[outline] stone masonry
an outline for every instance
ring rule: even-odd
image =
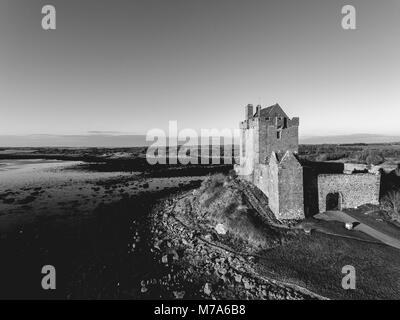
[[[349,208],[354,208],[366,203],[379,204],[380,178],[380,174],[365,173],[361,174],[324,174],[318,176],[318,189],[319,209],[322,213],[326,211],[327,195],[336,193],[339,194],[339,198],[338,209]]]
[[[297,219],[295,220],[305,219],[305,212],[314,214],[320,212],[326,211],[327,197],[333,193],[337,195],[339,209],[354,207],[367,203],[379,204],[379,193],[380,177],[379,173],[349,174],[338,173],[332,174],[321,174],[315,173],[315,179],[306,175],[313,170],[304,170],[298,155],[298,136],[299,118],[289,118],[279,105],[275,105],[265,108],[257,106],[255,112],[252,105],[247,105],[245,109],[245,120],[240,123],[241,134],[240,147],[240,164],[235,166],[235,170],[240,177],[253,183],[268,197],[270,209],[279,220]],[[305,199],[316,199],[312,202],[318,202],[318,209],[313,209],[307,204],[305,209]],[[326,163],[325,169],[330,167],[330,164]],[[315,193],[315,197],[309,193]]]
[[[269,107],[263,109],[258,105],[256,111],[253,115],[253,108],[251,104],[246,107],[246,119],[240,123],[241,133],[240,158],[240,165],[235,167],[238,174],[243,178],[252,182],[269,197],[269,206],[278,219],[304,219],[303,186],[303,169],[297,158],[298,146],[298,134],[299,118],[294,118],[290,119],[278,104]]]

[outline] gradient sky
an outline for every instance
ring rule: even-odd
[[[400,134],[400,2],[396,0],[373,1],[299,0],[260,1],[248,0],[144,0],[140,1],[68,0],[0,0],[0,134],[82,134],[92,131],[106,131],[141,134],[152,128],[167,128],[169,120],[177,120],[180,128],[236,128],[244,116],[244,106],[248,103],[270,105],[278,102],[290,116],[300,116],[300,132],[302,136],[363,133]],[[41,30],[41,7],[52,3],[57,9],[57,31]],[[341,7],[346,4],[355,5],[357,12],[357,30],[344,31],[341,27]]]

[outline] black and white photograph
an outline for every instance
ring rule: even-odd
[[[216,316],[246,317],[256,301],[261,309],[290,300],[313,300],[313,304],[328,300],[400,300],[400,0],[51,0],[0,0],[0,300],[121,300],[153,302],[143,318],[171,319]]]

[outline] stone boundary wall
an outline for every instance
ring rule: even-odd
[[[380,180],[380,174],[362,173],[364,174],[326,174],[318,175],[318,192],[319,212],[326,212],[326,198],[329,193],[339,193],[341,203],[339,204],[341,209],[348,208],[354,208],[367,203],[374,204],[379,204]]]

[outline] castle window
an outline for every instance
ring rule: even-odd
[[[277,131],[277,139],[281,139],[281,131]]]
[[[246,145],[244,137],[243,136],[242,143],[242,157],[244,157],[246,152],[245,153],[246,149],[245,151],[246,148]]]

